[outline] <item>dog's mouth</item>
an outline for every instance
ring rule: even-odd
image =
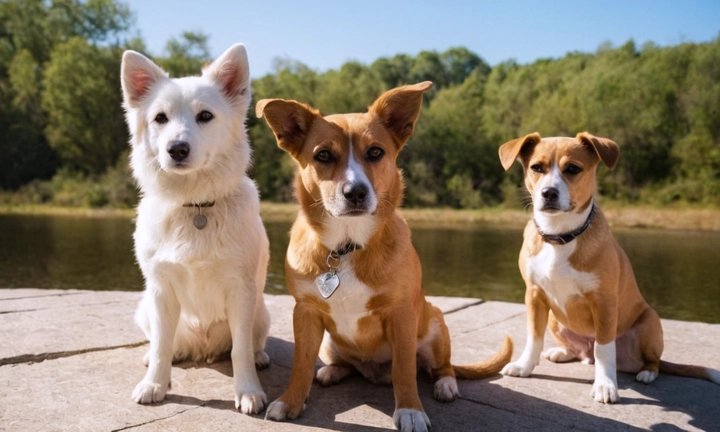
[[[368,210],[364,208],[352,208],[354,209],[349,209],[344,211],[336,216],[337,217],[352,217],[365,215],[370,213]]]

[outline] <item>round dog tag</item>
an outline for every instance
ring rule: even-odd
[[[339,285],[339,278],[336,273],[327,272],[321,275],[316,279],[316,283],[319,290],[323,298],[327,299],[333,294]]]
[[[207,224],[207,219],[205,215],[201,214],[198,214],[194,217],[193,222],[194,226],[199,230],[202,230]]]

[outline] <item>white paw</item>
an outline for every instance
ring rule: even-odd
[[[406,408],[402,408],[396,410],[393,416],[394,423],[397,429],[402,432],[426,432],[431,430],[431,425],[428,417],[424,412],[413,409]]]
[[[449,402],[455,400],[459,395],[457,383],[455,378],[448,376],[444,376],[437,380],[434,386],[434,398],[439,401],[444,402]]]
[[[264,351],[259,351],[254,354],[254,360],[255,366],[257,370],[262,370],[267,368],[270,364],[270,359],[268,354],[263,350]]]
[[[132,398],[136,403],[145,404],[155,403],[163,401],[170,385],[166,385],[143,380],[136,386],[132,394]]]
[[[591,397],[593,397],[595,401],[602,403],[616,403],[620,401],[620,398],[618,393],[617,386],[611,379],[604,377],[600,378],[596,378],[591,390]]]
[[[506,364],[501,371],[501,374],[510,376],[521,377],[526,377],[530,376],[535,366],[531,363],[527,363],[519,360],[517,361]]]
[[[295,419],[301,412],[305,410],[305,404],[303,404],[302,409],[297,413],[292,413],[288,405],[284,402],[277,400],[274,401],[268,406],[265,417],[265,420],[282,421]]]
[[[246,391],[236,392],[235,401],[235,405],[237,410],[244,414],[256,414],[264,410],[267,403],[267,399],[265,393],[261,390],[250,390]]]
[[[150,360],[150,351],[148,350],[144,356],[143,359],[143,364],[147,367],[148,367]]]
[[[656,371],[643,370],[637,374],[636,379],[637,381],[642,382],[647,384],[652,382],[657,378],[658,374]]]
[[[323,386],[329,386],[333,384],[336,384],[351,373],[351,369],[346,367],[332,366],[323,366],[318,370],[316,376],[316,380]]]
[[[576,353],[564,347],[555,347],[547,350],[542,353],[542,356],[548,360],[557,363],[562,363],[571,361],[577,358]]]

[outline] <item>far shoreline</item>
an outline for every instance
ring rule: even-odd
[[[603,210],[613,228],[645,228],[675,230],[720,231],[720,209],[710,208],[660,208],[612,203],[603,206]],[[457,227],[480,225],[491,225],[510,227],[523,227],[531,217],[531,210],[510,209],[499,207],[469,210],[463,210],[444,208],[402,208],[401,213],[411,226],[426,227],[432,226]],[[131,218],[135,216],[135,209],[93,208],[65,207],[46,205],[15,205],[5,204],[0,206],[0,214],[76,216],[81,217],[118,217]],[[264,221],[273,222],[291,222],[295,219],[299,205],[292,203],[261,202],[261,216]]]

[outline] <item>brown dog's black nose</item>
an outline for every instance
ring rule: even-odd
[[[542,188],[541,195],[546,201],[551,202],[555,202],[558,200],[559,196],[559,192],[557,188],[552,187],[548,187],[543,189]]]
[[[355,205],[359,205],[363,203],[368,193],[368,188],[366,184],[360,183],[347,183],[343,188],[343,194],[346,200]]]
[[[190,146],[187,142],[183,141],[171,141],[167,148],[167,151],[173,160],[177,161],[181,161],[185,159],[189,156],[190,150]]]

